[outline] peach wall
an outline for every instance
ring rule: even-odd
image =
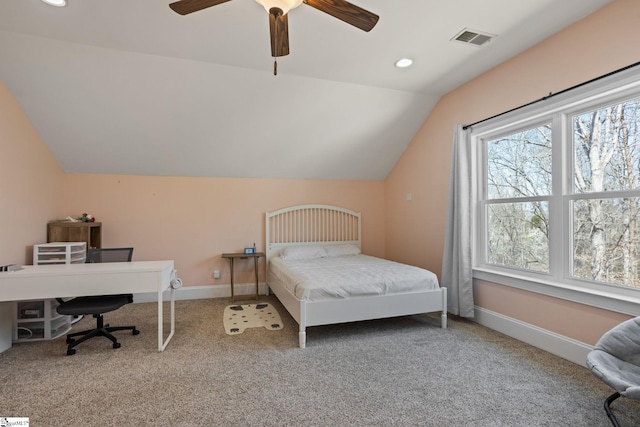
[[[103,224],[102,247],[134,246],[134,260],[173,259],[185,286],[226,285],[230,284],[228,262],[221,258],[221,253],[239,251],[255,242],[258,249],[264,251],[265,245],[264,213],[293,205],[314,203],[335,205],[362,212],[363,253],[385,257],[384,226],[384,183],[380,181],[343,181],[172,177],[156,177],[82,174],[66,174],[65,215],[76,217],[85,212],[93,215]],[[236,264],[236,283],[251,283],[253,270],[246,265]],[[222,278],[215,280],[211,277],[215,269],[221,270]],[[260,280],[264,281],[264,265],[262,260]]]
[[[627,320],[630,316],[555,298],[489,282],[477,280],[474,292],[476,305],[484,308],[525,322],[592,345],[598,340],[601,335],[622,321]]]
[[[637,43],[639,35],[640,3],[636,0],[616,0],[603,8],[530,49],[442,97],[385,181],[386,204],[386,249],[388,258],[423,266],[439,274],[441,269],[452,136],[454,124],[469,124],[540,98],[551,92],[556,92],[639,61]],[[505,306],[531,306],[534,311],[546,315],[527,319],[531,323],[542,327],[542,318],[547,328],[556,331],[573,317],[577,311],[584,310],[585,316],[592,316],[593,310],[584,306],[569,310],[569,303],[558,301],[550,305],[548,300],[526,292],[493,292],[488,294],[503,301]],[[598,333],[593,333],[588,337],[580,337],[590,343]],[[485,283],[476,283],[481,296]],[[412,201],[406,201],[406,192],[412,192]],[[523,320],[518,313],[510,313],[516,318]],[[481,299],[483,304],[492,299],[486,297]],[[608,313],[598,312],[600,316],[609,317]]]
[[[48,149],[4,84],[0,80],[0,147],[3,159],[0,173],[0,264],[12,263],[25,264],[32,264],[32,244],[46,242],[46,224],[48,220],[62,214],[64,174]]]

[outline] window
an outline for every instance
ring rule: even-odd
[[[640,260],[638,251],[640,241],[639,202],[640,192],[637,187],[640,182],[640,98],[634,98],[596,108],[571,116],[573,156],[575,160],[574,175],[574,194],[581,196],[573,201],[571,210],[573,242],[572,261],[572,275],[577,278],[640,288],[637,265]]]
[[[619,76],[614,76],[568,93],[554,101],[517,110],[473,128],[470,136],[475,148],[476,185],[475,270],[507,277],[525,278],[529,282],[588,291],[603,291],[620,295],[634,295],[640,301],[640,146],[640,71],[629,71]]]
[[[487,228],[487,248],[487,262],[503,266],[549,272],[549,200],[552,193],[551,154],[551,126],[547,123],[491,140],[486,142]]]

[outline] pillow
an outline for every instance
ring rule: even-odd
[[[361,253],[360,249],[354,245],[350,244],[343,244],[341,245],[336,245],[326,246],[325,249],[327,253],[327,256],[332,257],[351,255],[357,255]]]
[[[328,257],[326,250],[321,246],[292,246],[284,249],[281,254],[281,258],[287,260],[297,260],[317,258]]]

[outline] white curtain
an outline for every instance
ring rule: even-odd
[[[448,200],[446,229],[441,282],[443,286],[447,287],[448,299],[448,311],[453,314],[468,318],[474,318],[474,306],[472,282],[472,235],[471,218],[472,176],[472,168],[469,132],[464,130],[461,125],[457,125],[454,130],[453,148]]]

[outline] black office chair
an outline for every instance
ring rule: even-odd
[[[122,346],[110,332],[125,330],[131,330],[133,335],[137,335],[141,332],[133,326],[120,326],[112,327],[104,324],[103,314],[120,308],[126,304],[133,302],[133,294],[121,294],[119,295],[91,296],[77,297],[67,301],[57,299],[60,304],[56,309],[59,314],[76,316],[85,315],[93,315],[97,322],[97,328],[68,334],[65,341],[68,345],[67,355],[72,355],[76,353],[75,346],[91,338],[102,335],[112,341],[114,349]],[[88,249],[86,263],[122,262],[130,262],[132,258],[133,248],[104,248],[100,249]],[[78,340],[73,337],[80,337]]]

